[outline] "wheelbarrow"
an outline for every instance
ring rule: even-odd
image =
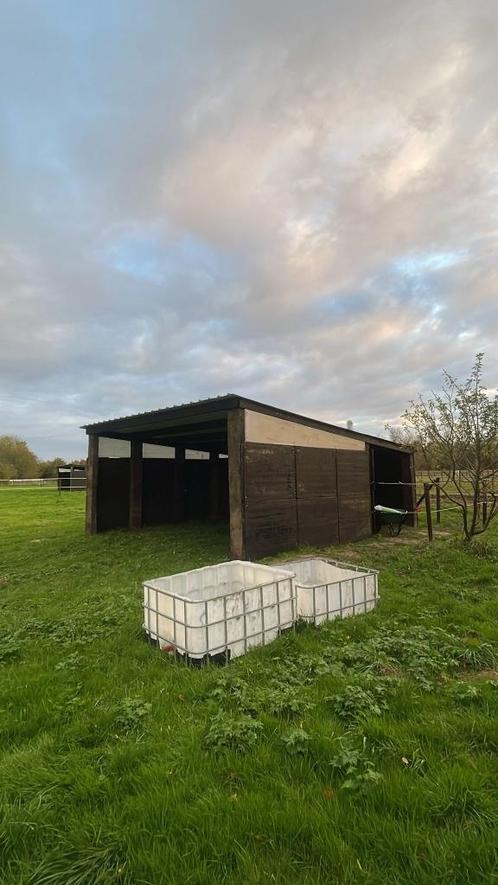
[[[379,532],[383,526],[386,526],[390,535],[394,537],[399,535],[409,511],[387,507],[382,505],[374,505],[376,531]]]

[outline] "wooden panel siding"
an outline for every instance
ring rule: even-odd
[[[341,543],[360,539],[371,534],[372,528],[371,497],[369,453],[359,453],[337,451],[337,472],[339,523],[339,539]]]
[[[359,451],[365,451],[365,442],[354,435],[345,433],[336,433],[332,426],[330,430],[308,425],[305,418],[301,421],[276,417],[257,411],[245,409],[245,435],[247,442],[287,446],[301,446],[315,448],[341,449]]]
[[[173,459],[166,459],[162,458],[156,459],[147,458],[143,460],[143,525],[159,525],[173,522],[175,518],[173,496],[175,463]]]
[[[246,545],[247,555],[253,557],[264,556],[304,544],[320,546],[363,538],[371,533],[370,469],[368,452],[245,443],[245,493]]]
[[[338,541],[338,518],[336,460],[336,452],[328,449],[247,443],[245,447],[245,487],[246,547],[248,556],[257,557],[292,548],[301,544],[327,545]]]
[[[295,452],[297,493],[298,497],[337,497],[336,467],[336,450],[296,447]]]
[[[297,498],[298,530],[299,544],[325,546],[339,541],[338,509],[337,497],[321,497],[313,498]]]
[[[336,450],[318,449],[302,447],[295,448],[298,527],[299,544],[316,545],[322,546],[338,542],[337,462]]]
[[[214,518],[228,518],[228,459],[220,459],[216,464],[218,479],[218,495],[216,517],[212,515],[210,510],[211,504],[210,488],[212,480],[212,464],[209,460],[187,459],[182,464],[183,480],[181,490],[182,500],[180,506],[175,498],[180,492],[177,484],[175,493],[175,461],[171,459],[148,459],[143,460],[143,525],[159,525],[179,521],[178,513],[182,511],[184,520],[202,520],[208,517]]]
[[[247,442],[244,450],[245,528],[246,556],[255,557],[261,556],[292,548],[298,544],[297,526],[295,453],[293,447],[261,445]]]
[[[143,470],[142,443],[134,439],[131,444],[130,461],[130,490],[129,513],[129,528],[137,530],[142,528],[143,522]]]
[[[295,497],[286,499],[263,498],[246,499],[245,539],[246,543],[246,555],[250,558],[256,558],[295,548],[298,544],[296,501]]]
[[[245,453],[245,477],[246,495],[247,499],[260,498],[269,498],[282,499],[295,498],[296,493],[295,468],[295,456],[293,448],[281,446],[270,446],[254,444],[246,444]]]
[[[130,458],[99,458],[99,477],[97,501],[97,521],[98,531],[120,528],[127,528],[129,524],[130,480]]]

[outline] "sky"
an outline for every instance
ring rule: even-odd
[[[379,434],[387,422],[396,423],[411,398],[438,386],[442,368],[465,377],[477,351],[485,351],[486,383],[498,386],[498,5],[496,0],[306,0],[58,0],[1,0],[0,17],[0,432],[20,435],[40,457],[76,457],[85,454],[84,423],[232,392],[341,425],[351,418],[357,430]]]

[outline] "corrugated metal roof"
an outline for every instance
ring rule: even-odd
[[[238,408],[249,408],[286,420],[295,421],[309,426],[323,429],[346,436],[351,436],[364,441],[402,451],[409,452],[414,450],[410,447],[400,445],[389,440],[345,428],[275,407],[231,393],[143,412],[97,422],[82,426],[89,433],[120,432],[126,432],[122,428],[131,422],[139,429],[141,421],[163,416],[165,420],[171,420],[171,415],[177,411],[180,422],[183,412],[192,417],[196,417],[196,410],[200,407],[199,416],[210,411],[210,406],[221,406],[220,411]]]
[[[112,418],[106,419],[81,426],[81,429],[89,429],[100,425],[118,421],[124,421],[144,417],[152,416],[177,409],[192,407],[201,404],[206,404],[213,403],[230,398],[237,399],[241,398],[235,394],[227,393],[208,398],[195,400],[184,403],[179,403],[172,405],[162,407],[157,409],[130,414],[122,416],[116,416]]]

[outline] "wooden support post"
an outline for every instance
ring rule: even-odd
[[[174,521],[179,522],[185,520],[186,513],[185,502],[185,447],[175,447],[175,454],[174,483],[174,500],[173,505]]]
[[[487,519],[487,497],[486,494],[483,498],[482,505],[482,525],[485,526]]]
[[[218,453],[214,452],[210,452],[209,467],[210,472],[209,483],[209,493],[210,497],[209,502],[209,516],[211,520],[216,520],[219,515],[219,460]]]
[[[424,496],[426,513],[428,537],[429,541],[433,540],[432,516],[431,509],[431,504],[430,495],[431,483],[424,483]]]
[[[130,472],[130,489],[129,512],[129,528],[132,530],[137,530],[142,528],[143,490],[143,463],[142,459],[143,451],[143,446],[141,441],[133,439],[131,443]]]
[[[436,494],[436,523],[440,525],[441,519],[441,499],[440,482],[440,478],[436,476],[435,480]]]
[[[99,449],[99,437],[94,434],[89,434],[88,441],[87,476],[86,507],[85,529],[87,534],[94,534],[98,532],[97,515],[98,475]]]
[[[232,559],[245,559],[245,514],[244,483],[243,479],[244,471],[244,456],[245,428],[244,411],[239,409],[228,411],[227,422],[228,452],[229,490],[230,538],[230,551]]]

